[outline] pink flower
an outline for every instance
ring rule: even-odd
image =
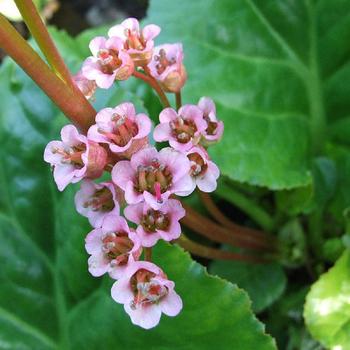
[[[142,246],[147,247],[151,247],[155,245],[160,238],[166,241],[170,241],[178,238],[181,234],[181,228],[179,220],[185,216],[185,211],[182,206],[180,201],[174,199],[170,199],[158,210],[152,209],[146,202],[130,205],[124,209],[124,216],[130,221],[139,225],[136,230],[137,233],[141,241]]]
[[[82,71],[80,71],[75,75],[73,76],[73,80],[79,89],[87,99],[88,99],[92,98],[96,90],[97,86],[95,81],[87,79],[82,73]]]
[[[100,276],[107,272],[114,278],[116,279],[121,277],[130,263],[138,259],[141,254],[141,247],[140,242],[135,232],[131,231],[128,226],[126,221],[123,217],[114,215],[108,215],[104,220],[101,228],[94,229],[87,235],[85,247],[87,252],[91,255],[88,261],[89,265],[89,272],[96,277]]]
[[[115,301],[124,305],[124,309],[129,315],[133,324],[137,325],[145,329],[149,329],[154,327],[159,323],[162,312],[169,316],[176,316],[181,310],[183,305],[180,297],[174,290],[175,285],[173,281],[168,280],[166,276],[161,269],[154,264],[149,262],[139,261],[130,265],[124,276],[113,284],[111,292],[112,297]]]
[[[204,145],[209,145],[218,141],[221,139],[224,129],[224,125],[222,121],[218,121],[216,117],[216,108],[213,100],[207,97],[202,97],[199,101],[198,106],[203,112],[203,116],[207,123],[207,127],[203,133],[203,141]]]
[[[145,26],[141,32],[140,28],[139,23],[137,19],[133,18],[128,18],[119,25],[113,26],[108,32],[108,36],[112,38],[115,37],[122,39],[124,43],[124,47],[127,52],[133,60],[136,66],[141,66],[146,65],[151,61],[154,44],[153,39],[159,34],[161,30],[159,26],[152,24]]]
[[[121,189],[125,191],[125,199],[128,204],[135,204],[145,200],[153,209],[158,210],[168,199],[170,195],[174,193],[180,196],[186,195],[192,186],[192,181],[189,175],[190,167],[190,163],[186,156],[170,148],[164,148],[159,152],[153,147],[149,147],[139,151],[132,156],[130,161],[119,161],[114,167],[112,171],[112,179]]]
[[[109,215],[119,215],[120,209],[117,196],[117,190],[115,186],[112,182],[106,182],[97,184],[89,180],[83,180],[80,190],[75,194],[75,203],[77,211],[82,215],[88,218],[91,225],[95,228],[101,227],[104,219]]]
[[[96,37],[90,42],[89,47],[93,55],[85,60],[82,67],[82,73],[87,79],[95,81],[98,87],[107,89],[112,85],[115,80],[127,80],[134,71],[134,65],[132,60],[128,54],[123,49],[123,41],[118,38],[113,38],[107,39],[103,37]]]
[[[217,167],[215,163],[211,161],[207,152],[203,147],[193,147],[188,153],[187,151],[187,156],[191,163],[191,168],[190,173],[193,183],[193,191],[196,186],[202,191],[205,192],[212,192],[216,190],[217,184],[217,180],[220,174],[219,168]]]
[[[95,178],[100,177],[107,162],[107,154],[105,150],[95,142],[89,141],[87,140],[86,136],[79,134],[76,128],[72,125],[67,125],[62,128],[61,133],[62,141],[53,141],[49,142],[44,151],[44,160],[52,165],[54,169],[53,173],[55,181],[60,191],[63,191],[66,186],[70,183],[76,183],[85,177],[90,178]]]
[[[151,130],[151,122],[148,116],[144,114],[136,114],[134,104],[126,102],[119,105],[114,108],[103,108],[96,116],[96,124],[90,127],[88,134],[88,138],[96,142],[108,144],[111,151],[115,153],[122,153],[126,156],[132,156],[127,152],[130,148],[133,154],[148,144],[148,140],[147,136]]]
[[[168,141],[173,148],[182,152],[186,152],[194,146],[198,144],[202,133],[207,128],[207,124],[203,117],[203,113],[196,105],[185,105],[179,109],[178,114],[173,108],[165,108],[160,114],[159,118],[161,123],[157,125],[154,131],[154,138],[157,142]]]
[[[183,51],[182,44],[178,43],[176,44],[166,44],[155,47],[153,57],[149,65],[153,77],[154,77],[158,80],[165,91],[170,92],[179,92],[185,83],[187,78],[187,74],[184,65],[182,64],[183,60]]]

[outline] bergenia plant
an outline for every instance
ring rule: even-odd
[[[177,316],[185,306],[176,290],[176,282],[167,277],[167,266],[156,266],[157,257],[151,251],[160,241],[175,242],[197,255],[207,258],[260,261],[263,257],[252,254],[234,253],[214,248],[209,248],[194,242],[183,234],[182,224],[213,241],[258,252],[275,249],[274,241],[265,234],[248,228],[240,228],[222,214],[208,193],[215,191],[220,171],[207,148],[220,141],[223,135],[224,125],[216,111],[215,102],[209,97],[198,95],[199,101],[188,101],[182,105],[181,92],[187,79],[182,43],[162,43],[154,47],[154,42],[161,30],[159,26],[152,24],[142,27],[135,18],[129,18],[109,29],[105,36],[91,38],[89,46],[92,55],[87,57],[75,75],[70,74],[30,1],[31,16],[27,17],[26,6],[22,11],[29,28],[56,74],[39,57],[13,30],[5,20],[1,18],[2,34],[13,38],[2,43],[7,52],[12,56],[58,106],[73,123],[62,127],[60,139],[49,142],[44,153],[44,160],[50,164],[58,190],[62,191],[70,184],[80,182],[80,187],[75,196],[76,211],[87,218],[92,227],[91,233],[86,232],[85,245],[87,256],[87,268],[93,277],[106,275],[115,281],[110,294],[117,303],[121,303],[134,324],[147,329],[157,326],[163,314],[173,317]],[[124,101],[116,105],[107,105],[97,112],[87,100],[92,99],[97,89],[111,89],[120,81],[135,78],[150,86],[159,97],[163,107],[158,115],[148,115],[134,106],[134,101]],[[204,204],[219,223],[205,217],[183,202],[183,198],[190,195],[197,188]],[[167,93],[174,93],[176,105],[171,105]],[[153,130],[151,120],[159,119]]]

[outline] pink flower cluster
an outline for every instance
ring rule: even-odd
[[[152,122],[146,114],[136,112],[134,105],[130,102],[102,109],[96,115],[95,122],[84,136],[74,126],[69,124],[61,129],[61,141],[51,141],[45,149],[44,160],[52,165],[54,178],[60,192],[68,185],[82,180],[81,187],[74,198],[77,211],[88,219],[94,229],[87,235],[85,248],[89,255],[88,266],[90,273],[95,277],[107,274],[115,281],[111,292],[113,300],[123,304],[133,323],[147,329],[158,325],[162,313],[174,317],[182,310],[182,301],[174,289],[175,285],[158,266],[146,259],[145,251],[156,245],[159,240],[172,241],[181,236],[180,220],[186,215],[180,201],[174,196],[188,196],[198,187],[201,191],[210,192],[216,189],[219,169],[210,159],[206,147],[220,139],[223,132],[223,123],[217,119],[215,105],[210,98],[202,97],[197,105],[183,105],[178,111],[166,107],[159,115],[160,123],[154,128],[153,137],[156,142],[168,141],[171,146],[158,150],[149,144],[149,139],[152,129]],[[111,28],[108,33],[109,38],[97,37],[90,42],[91,57],[86,59],[81,70],[75,77],[76,84],[89,99],[97,88],[110,88],[115,80],[124,80],[130,77],[137,67],[157,81],[165,92],[179,92],[186,80],[186,71],[183,62],[182,44],[166,44],[154,48],[153,39],[161,32],[157,25],[148,25],[141,31],[137,19],[130,18]],[[97,183],[92,181],[101,177],[104,172],[111,173],[110,180]]]

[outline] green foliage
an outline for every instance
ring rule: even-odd
[[[319,279],[312,287],[307,297],[304,313],[306,323],[313,337],[321,342],[327,348],[347,350],[350,349],[350,254],[347,250],[332,268]]]
[[[12,61],[6,60],[0,69],[0,136],[2,143],[0,158],[0,266],[0,348],[15,349],[90,349],[145,349],[213,349],[220,343],[224,348],[273,350],[275,346],[272,338],[264,333],[264,326],[254,317],[247,294],[236,286],[216,277],[209,276],[205,270],[178,247],[162,244],[153,251],[155,262],[164,268],[169,277],[176,281],[176,289],[184,300],[184,311],[176,318],[163,317],[158,328],[146,331],[132,325],[122,306],[112,301],[110,294],[110,279],[95,279],[87,273],[87,255],[84,249],[84,237],[90,229],[85,218],[80,217],[75,211],[73,197],[76,185],[61,194],[57,191],[48,166],[42,158],[44,148],[49,140],[59,138],[59,128],[67,122],[49,101]],[[130,93],[120,88],[97,98],[96,104],[102,106],[114,105],[131,98],[140,110],[144,108],[141,101]],[[72,47],[72,40],[62,33],[53,32],[56,39],[60,40],[60,48],[66,53],[64,46]],[[73,55],[69,61],[72,67],[77,63]],[[83,59],[76,53],[76,60]]]

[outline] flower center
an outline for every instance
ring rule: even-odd
[[[136,31],[132,31],[129,29],[125,29],[125,34],[127,38],[125,42],[124,46],[126,50],[131,49],[133,49],[141,51],[145,49],[146,45],[146,43],[142,35],[141,35]]]
[[[172,130],[173,135],[179,143],[185,143],[189,142],[194,135],[197,130],[196,126],[193,121],[184,119],[183,117],[179,116],[178,118],[173,121],[170,122],[170,126]]]
[[[117,69],[121,66],[122,62],[119,58],[118,55],[118,51],[113,49],[101,49],[98,53],[99,62],[101,70],[104,74],[112,75],[116,69]]]
[[[84,208],[90,207],[93,211],[97,211],[108,212],[114,209],[115,205],[113,200],[113,196],[111,191],[110,191],[108,187],[103,187],[102,189],[95,191],[95,192],[89,199],[89,200],[84,203]]]
[[[110,260],[114,260],[116,265],[125,265],[128,261],[128,256],[134,245],[131,239],[129,238],[127,233],[123,231],[118,232],[111,232],[105,235],[105,236],[102,240],[103,246],[102,244],[102,249],[106,257]]]
[[[176,61],[176,59],[175,58],[171,58],[169,61],[166,56],[166,52],[163,48],[159,51],[159,55],[155,55],[154,58],[156,62],[157,60],[156,68],[157,72],[159,75],[163,73],[166,69],[169,66],[173,65]]]
[[[159,163],[158,159],[152,159],[150,166],[144,166],[140,165],[137,171],[135,185],[135,190],[142,193],[142,192],[147,191],[156,196],[158,202],[162,202],[161,195],[162,193],[166,192],[171,185],[172,177],[171,173],[167,167]]]
[[[128,144],[129,141],[138,134],[138,128],[137,124],[125,115],[122,116],[116,113],[112,116],[112,131],[107,131],[100,128],[97,130],[102,134],[103,134],[118,146],[123,147]]]
[[[148,233],[152,233],[157,231],[158,230],[166,231],[169,227],[170,223],[170,219],[168,215],[163,213],[160,211],[152,209],[149,209],[145,215],[144,214],[141,220],[141,224],[144,230]]]
[[[203,158],[197,153],[193,153],[187,156],[190,161],[191,165],[190,175],[194,177],[204,175],[207,170],[208,167]]]
[[[211,121],[208,115],[204,115],[204,118],[207,123],[208,127],[207,126],[206,133],[209,135],[215,135],[215,134],[217,127],[218,123],[216,122]]]
[[[84,164],[83,159],[82,161],[82,156],[86,151],[86,146],[83,142],[82,144],[67,148],[62,149],[56,148],[52,148],[52,153],[56,154],[60,154],[62,156],[61,161],[62,164],[71,164],[75,166],[75,167],[79,169],[83,168]]]
[[[140,269],[133,275],[130,281],[131,287],[134,295],[134,299],[132,301],[130,305],[132,309],[136,309],[137,307],[149,305],[158,303],[162,298],[168,294],[168,289],[153,277],[157,276],[153,273],[144,269]]]

